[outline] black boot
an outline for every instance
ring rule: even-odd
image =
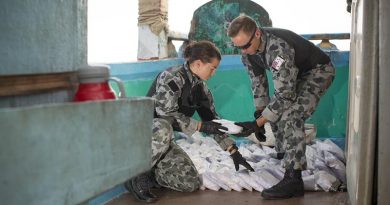
[[[285,199],[287,198],[303,196],[304,194],[304,186],[301,174],[301,170],[297,170],[289,169],[290,170],[286,170],[284,177],[279,183],[268,189],[264,189],[261,195],[264,199]]]
[[[149,177],[149,173],[143,173],[127,181],[124,185],[127,190],[131,193],[132,193],[135,198],[140,201],[148,203],[152,203],[157,201],[157,196],[150,192],[150,186],[152,183]]]
[[[149,188],[155,188],[160,189],[161,187],[156,180],[154,173],[154,171],[149,171],[151,172],[147,172],[147,174],[149,178]]]

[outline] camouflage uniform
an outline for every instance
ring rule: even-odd
[[[251,81],[255,107],[259,110],[263,110],[262,114],[270,123],[275,136],[275,147],[277,152],[286,154],[283,160],[283,165],[287,168],[291,167],[302,170],[306,168],[304,132],[304,125],[305,121],[314,111],[321,97],[333,81],[335,70],[328,56],[315,45],[296,34],[290,31],[281,29],[262,28],[261,45],[256,54],[252,55],[243,55],[242,58],[243,63],[247,68]],[[268,82],[265,70],[270,70],[272,74],[272,78],[275,90],[272,98],[269,97]]]
[[[198,173],[193,163],[189,157],[173,140],[173,131],[179,131],[189,136],[196,132],[198,121],[191,118],[196,110],[203,121],[208,121],[218,118],[215,110],[211,93],[204,82],[191,73],[186,63],[184,65],[172,67],[160,73],[152,85],[147,95],[155,98],[155,114],[156,118],[153,125],[152,154],[153,165],[155,169],[155,174],[157,182],[161,185],[179,191],[193,191],[199,188],[201,183]],[[226,135],[214,135],[214,139],[219,143],[224,151],[235,142]]]

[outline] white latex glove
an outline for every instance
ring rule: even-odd
[[[237,134],[241,132],[243,128],[240,126],[235,125],[233,121],[231,121],[223,119],[218,119],[220,120],[212,120],[215,122],[219,123],[223,126],[229,129],[227,130],[222,130],[220,129],[221,132],[224,132],[228,134]]]

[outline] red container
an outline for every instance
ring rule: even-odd
[[[74,98],[74,102],[90,101],[101,100],[114,99],[118,99],[114,91],[110,86],[108,81],[111,80],[115,81],[118,85],[120,91],[119,95],[120,99],[125,97],[124,86],[120,79],[113,77],[109,77],[109,67],[104,65],[99,66],[90,66],[87,68],[79,69],[78,72],[79,86]]]

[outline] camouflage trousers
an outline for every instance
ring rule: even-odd
[[[201,184],[198,171],[190,158],[174,141],[174,136],[172,127],[169,122],[163,119],[157,118],[153,120],[152,155],[152,164],[156,180],[160,185],[177,191],[190,192],[197,190]]]
[[[329,87],[333,80],[335,75],[335,69],[332,64],[327,64],[325,65],[318,65],[300,78],[297,83],[297,93],[298,93],[296,101],[292,105],[292,106],[285,110],[280,118],[275,122],[270,124],[275,137],[275,148],[278,153],[286,153],[282,162],[285,168],[291,168],[304,170],[306,168],[305,145],[306,147],[305,141],[304,124],[306,119],[311,116],[318,104],[321,97]]]

